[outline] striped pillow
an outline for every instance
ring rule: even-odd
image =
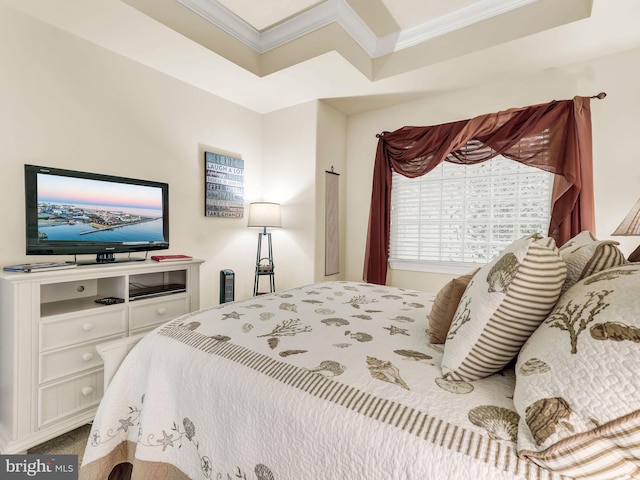
[[[514,405],[520,417],[518,436],[518,455],[554,472],[572,478],[596,478],[600,480],[640,479],[640,377],[637,372],[640,361],[640,323],[638,293],[640,289],[640,264],[627,264],[597,273],[577,283],[558,302],[555,308],[525,344],[517,359]]]
[[[620,265],[627,263],[623,253],[618,248],[619,243],[614,241],[598,241],[590,231],[583,231],[574,237],[559,249],[560,254],[567,265],[567,276],[561,293],[563,293],[580,280],[605,269]]]
[[[544,238],[536,234],[519,239],[502,252],[500,256],[479,270],[472,279],[461,299],[446,340],[442,364],[443,376],[450,380],[473,380],[485,377],[500,370],[515,357],[523,344],[553,308],[559,296],[566,274],[566,267],[552,238]]]

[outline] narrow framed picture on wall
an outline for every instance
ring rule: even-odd
[[[205,216],[210,217],[235,218],[243,218],[244,214],[244,161],[241,159],[217,153],[205,151]]]
[[[340,273],[339,264],[339,174],[335,173],[332,166],[331,171],[326,171],[325,196],[325,276],[334,275]]]

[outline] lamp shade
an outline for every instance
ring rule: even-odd
[[[248,227],[282,227],[280,204],[268,202],[256,202],[250,204],[248,220]]]
[[[621,223],[611,235],[628,236],[635,236],[640,235],[640,198],[631,210],[626,216]]]

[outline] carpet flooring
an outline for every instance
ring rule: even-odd
[[[28,450],[28,454],[63,454],[78,455],[78,465],[81,464],[84,451],[91,429],[91,425],[87,424],[60,436],[52,439],[42,444]]]

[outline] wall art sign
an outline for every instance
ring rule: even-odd
[[[243,218],[244,214],[244,160],[221,154],[210,152],[205,152],[205,216],[210,217],[237,218]]]

